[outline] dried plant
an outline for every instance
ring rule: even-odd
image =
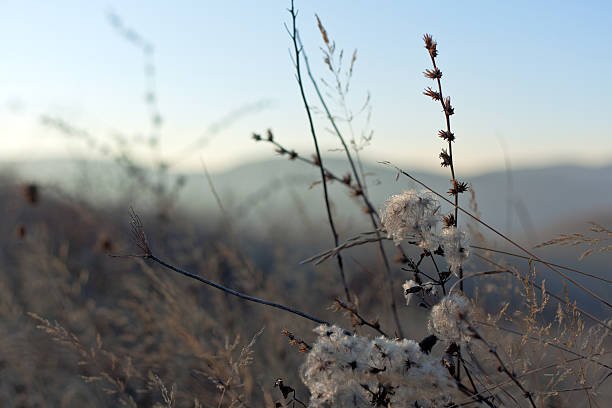
[[[225,205],[204,165],[205,174],[223,217],[221,230],[212,232],[179,215],[160,232],[147,213],[129,210],[129,234],[115,222],[110,210],[74,203],[44,187],[44,200],[40,199],[41,185],[25,184],[16,195],[24,206],[0,208],[14,215],[15,222],[2,230],[12,241],[0,254],[13,274],[0,272],[0,371],[8,369],[7,382],[0,385],[0,406],[141,406],[290,407],[373,406],[377,407],[540,406],[602,406],[610,397],[610,320],[609,278],[546,260],[481,218],[473,191],[468,212],[458,199],[470,186],[456,178],[451,120],[454,110],[449,95],[443,94],[437,42],[427,33],[423,39],[432,65],[424,74],[435,82],[423,93],[442,105],[445,127],[438,134],[447,143],[440,154],[441,165],[450,169],[451,183],[447,193],[436,191],[410,173],[383,161],[424,190],[402,190],[388,198],[380,210],[373,207],[359,153],[373,136],[369,129],[358,138],[353,119],[364,112],[368,129],[371,108],[369,94],[363,108],[354,114],[347,99],[357,57],[356,50],[348,62],[317,14],[316,21],[329,80],[315,78],[297,27],[297,10],[291,0],[289,32],[295,73],[314,148],[313,156],[285,147],[271,131],[253,134],[253,140],[273,145],[278,155],[316,167],[320,177],[311,187],[320,186],[334,246],[309,256],[300,249],[304,237],[294,240],[282,231],[264,237],[238,232],[245,207]],[[342,185],[362,208],[372,229],[340,238],[328,188],[331,184]],[[157,105],[152,46],[113,14],[110,21],[120,34],[143,50],[147,72],[151,128],[150,147],[158,150],[162,123]],[[609,254],[612,231],[594,222],[588,233],[564,234],[535,247],[586,246],[580,260],[596,252]],[[121,142],[115,154],[141,188],[174,202],[179,191],[148,175]],[[346,159],[346,174],[331,172],[319,147],[316,111],[339,142]],[[44,118],[46,124],[101,149],[107,144],[60,119]],[[279,187],[276,182],[249,198],[249,207]],[[328,276],[325,261],[335,258],[340,279]],[[395,245],[401,266],[391,266],[386,252]],[[158,151],[156,170],[165,174],[169,166]],[[36,364],[20,364],[24,351],[36,355]],[[315,110],[307,98],[310,85],[322,110]],[[364,248],[375,245],[378,259],[370,259]],[[52,388],[56,392],[36,391],[42,381]],[[497,248],[493,237],[516,249]],[[295,269],[295,256],[302,260],[303,269]],[[397,308],[395,298],[405,299],[405,304]],[[175,273],[162,275],[155,266]],[[574,300],[570,288],[581,294]],[[587,305],[595,302],[604,312]],[[132,244],[136,252],[123,251]]]

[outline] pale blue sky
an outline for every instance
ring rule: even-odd
[[[411,168],[438,170],[437,155],[442,144],[436,135],[443,122],[440,107],[420,94],[430,83],[422,74],[429,62],[420,37],[427,31],[438,40],[445,92],[453,97],[456,113],[453,119],[457,171],[465,174],[504,167],[503,143],[515,168],[565,162],[600,165],[612,163],[612,3],[607,2],[367,1],[321,1],[298,1],[299,25],[305,45],[318,76],[328,76],[319,58],[321,41],[313,14],[317,11],[338,46],[349,51],[359,48],[350,101],[357,108],[368,90],[372,93],[374,140],[364,153],[370,160],[390,160]],[[162,150],[169,158],[206,132],[207,128],[237,108],[263,100],[271,102],[265,110],[242,118],[184,160],[181,167],[199,169],[201,155],[214,170],[272,155],[271,147],[249,141],[249,133],[271,127],[283,144],[309,154],[313,147],[288,54],[290,42],[282,23],[288,22],[287,1],[128,1],[0,1],[0,159],[20,159],[92,154],[82,144],[67,140],[39,124],[38,117],[44,113],[59,116],[105,140],[115,130],[131,136],[148,130],[142,53],[117,34],[108,21],[107,14],[111,10],[154,45],[160,110],[164,118]],[[337,147],[335,139],[324,131],[326,122],[320,117],[317,123],[325,150]]]

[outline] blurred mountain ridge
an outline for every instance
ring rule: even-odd
[[[534,242],[541,238],[537,231],[544,229],[551,230],[561,222],[580,222],[597,221],[591,217],[609,218],[612,214],[612,165],[594,168],[571,165],[560,165],[552,167],[525,169],[515,169],[511,172],[493,171],[465,178],[458,177],[473,186],[479,213],[490,224],[507,232],[527,235]],[[309,217],[322,218],[325,213],[318,169],[303,162],[274,158],[269,160],[247,163],[225,171],[211,173],[211,177],[222,201],[227,209],[253,213],[262,212],[279,216],[282,212],[289,216],[296,203],[303,207]],[[60,188],[70,193],[102,205],[109,203],[133,202],[138,205],[138,180],[130,176],[119,166],[110,162],[73,160],[48,160],[42,161],[5,163],[0,165],[0,170],[22,182],[33,182]],[[389,196],[408,189],[424,190],[402,174],[398,177],[396,170],[382,164],[366,162],[364,166],[369,196],[374,206],[379,209]],[[178,192],[180,207],[192,212],[216,210],[216,203],[203,171],[182,174],[186,185]],[[340,219],[359,220],[357,225],[366,229],[368,224],[360,214],[362,206],[360,200],[350,197],[348,188],[337,182],[329,182],[333,209]],[[449,189],[449,177],[421,171],[412,171],[407,165],[403,169],[443,195]],[[328,159],[323,162],[329,170],[341,177],[350,171],[344,160]],[[470,193],[461,196],[461,207],[470,210]],[[171,186],[178,174],[170,173],[163,176],[165,185]],[[159,180],[152,170],[143,170],[149,179]]]

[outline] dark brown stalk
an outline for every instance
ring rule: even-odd
[[[297,12],[294,6],[294,1],[292,0],[289,11],[292,19],[292,29],[289,33],[293,43],[295,58],[294,62],[296,71],[296,75],[302,99],[307,115],[311,133],[313,138],[316,154],[319,165],[324,193],[324,197],[328,219],[336,247],[338,246],[339,240],[331,212],[327,186],[327,182],[313,121],[309,105],[305,94],[301,72],[300,57],[302,50],[298,45],[296,20],[297,18]],[[342,257],[338,254],[337,261],[347,301],[350,302],[351,298],[345,275]]]
[[[463,213],[475,221],[491,231],[529,256],[535,261],[542,263],[550,269],[558,274],[596,299],[607,305],[608,307],[612,307],[612,305],[591,291],[561,272],[550,264],[543,261],[534,254],[502,233],[466,210],[458,206],[456,208]],[[443,200],[452,205],[453,203],[445,197],[417,179],[401,169],[392,165],[388,162],[381,162],[384,164],[391,165],[399,172],[417,183]],[[610,330],[612,330],[610,326],[579,309],[576,309],[591,319]]]
[[[437,49],[437,45],[429,34],[424,35],[425,46],[429,53],[433,67],[433,72],[440,75],[427,75],[431,71],[426,71],[426,77],[435,78],[438,88],[438,94],[425,92],[427,96],[432,96],[434,100],[439,100],[444,111],[446,126],[446,139],[448,143],[448,161],[444,160],[442,165],[449,165],[452,179],[451,182],[451,190],[454,200],[454,213],[453,226],[457,228],[458,206],[458,196],[460,192],[457,187],[458,185],[455,175],[452,146],[454,138],[451,128],[450,116],[453,114],[453,109],[450,104],[450,97],[445,101],[440,78],[442,74],[439,70],[436,63]],[[459,269],[459,279],[463,278],[463,271],[461,267]],[[463,282],[461,281],[459,290],[463,291]]]
[[[373,215],[377,214],[367,196],[364,186],[360,180],[359,173],[356,168],[349,148],[346,143],[342,134],[337,126],[334,118],[329,109],[314,77],[311,71],[307,55],[304,50],[298,33],[298,38],[308,75],[330,122],[335,132],[343,147],[361,196],[368,210],[368,214],[373,227],[376,231],[377,236],[379,236],[378,225]],[[385,267],[387,284],[389,292],[390,305],[399,336],[403,338],[403,333],[397,312],[396,302],[395,301],[393,279],[389,262],[382,241],[378,241],[378,248]]]

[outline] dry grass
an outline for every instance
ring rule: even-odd
[[[311,379],[333,366],[342,377],[353,376],[364,361],[347,360],[327,348],[331,344],[377,344],[354,392],[365,395],[369,406],[481,405],[492,406],[603,407],[611,396],[609,279],[542,259],[479,218],[474,191],[467,211],[458,199],[470,186],[456,178],[450,117],[455,113],[448,96],[442,94],[441,72],[437,64],[438,46],[430,35],[423,37],[433,67],[424,73],[436,83],[424,93],[441,104],[444,115],[442,165],[451,171],[450,199],[398,168],[398,176],[411,178],[429,191],[426,208],[416,192],[392,198],[389,205],[410,202],[412,218],[407,224],[401,206],[382,215],[372,206],[359,153],[372,139],[369,129],[358,135],[347,95],[357,57],[356,50],[346,66],[329,32],[317,15],[324,60],[333,79],[323,84],[337,97],[328,104],[312,73],[296,25],[297,14],[292,3],[290,34],[297,77],[315,148],[312,160],[283,145],[271,132],[253,139],[273,144],[280,155],[318,167],[321,176],[310,188],[321,188],[332,245],[320,244],[317,254],[304,238],[289,236],[271,220],[268,234],[239,233],[238,217],[224,206],[207,171],[207,180],[223,214],[219,226],[195,223],[177,210],[178,193],[184,180],[150,176],[122,147],[115,152],[128,177],[138,182],[140,194],[155,203],[154,212],[126,215],[127,203],[117,208],[97,208],[76,197],[34,183],[17,187],[11,179],[1,180],[0,207],[6,221],[0,227],[2,242],[0,249],[0,406],[30,407],[47,406],[271,407],[302,406],[316,400]],[[396,372],[398,364],[381,349],[406,348],[421,362],[400,361],[408,369],[427,363],[441,369],[430,395],[443,391],[437,385],[451,383],[452,400],[394,402],[393,398],[410,382]],[[347,159],[347,175],[338,176],[324,166],[301,68],[305,68],[319,101]],[[341,185],[362,209],[373,229],[341,238],[333,222],[342,212],[332,208],[327,187]],[[594,222],[588,234],[565,234],[537,246],[567,245],[588,247],[579,257],[609,253],[610,229]],[[548,290],[540,269],[549,269],[557,281],[574,286],[604,310],[587,310],[565,290],[559,293]],[[47,125],[95,144],[95,139],[58,119],[47,118]],[[312,333],[315,323],[334,324],[338,343]],[[162,125],[154,96],[149,102],[155,139]],[[495,249],[487,230],[509,243],[512,249]],[[138,37],[132,40],[151,59],[147,42]],[[390,262],[391,235],[398,244],[395,263]],[[435,216],[441,225],[439,242],[433,236]],[[168,171],[160,158],[155,169],[158,176]],[[125,36],[124,24],[115,17],[114,26]],[[465,243],[460,229],[470,230],[471,242]],[[595,285],[578,282],[577,275],[589,277]],[[408,306],[401,305],[402,282],[410,280],[403,287]],[[369,96],[363,111],[370,115]],[[317,362],[318,371],[303,361]],[[297,260],[306,259],[298,271]],[[320,352],[328,361],[317,361]]]

